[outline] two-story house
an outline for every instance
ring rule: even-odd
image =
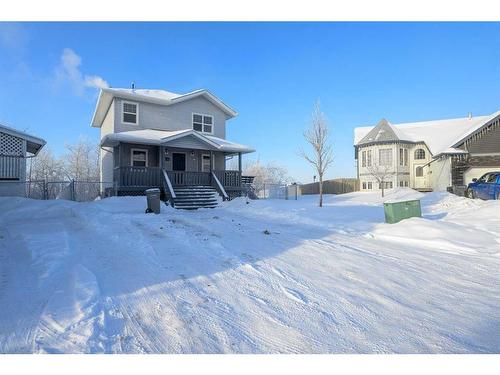
[[[215,191],[225,199],[239,195],[242,190],[241,168],[242,162],[242,154],[253,152],[252,148],[226,140],[226,122],[237,115],[233,109],[207,90],[199,90],[185,94],[177,94],[162,90],[105,88],[100,91],[91,126],[100,128],[100,173],[105,189],[118,195],[141,194],[146,188],[158,187],[162,189],[162,193],[176,208],[212,207],[217,204],[214,195]],[[238,158],[238,170],[226,170],[226,161],[234,157]]]
[[[361,191],[368,191],[381,188],[380,176],[384,176],[383,183],[385,188],[408,187],[422,191],[443,190],[453,187],[465,185],[488,171],[500,169],[500,111],[490,115],[441,120],[399,124],[392,124],[383,118],[376,126],[355,128],[354,135],[355,158],[357,162],[357,170]]]

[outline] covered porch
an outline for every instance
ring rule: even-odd
[[[192,131],[183,131],[180,137],[163,137],[158,141],[136,137],[130,137],[130,134],[111,134],[115,137],[105,138],[101,145],[112,147],[113,159],[113,188],[116,194],[127,192],[143,192],[145,189],[159,187],[167,197],[173,195],[175,188],[194,186],[210,186],[217,190],[225,199],[238,194],[242,189],[242,154],[253,151],[243,146],[222,140],[224,143],[201,136]],[[237,158],[237,169],[226,170],[226,163],[229,158]],[[162,136],[169,132],[148,130],[148,136],[152,132],[158,132],[157,136]]]

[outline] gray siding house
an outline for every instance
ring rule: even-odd
[[[214,192],[226,199],[239,195],[243,188],[241,172],[242,154],[253,152],[252,148],[226,140],[226,122],[237,115],[235,111],[207,90],[199,90],[185,94],[177,94],[162,90],[105,88],[100,91],[91,126],[100,128],[100,172],[106,194],[126,195],[143,193],[145,189],[157,187],[161,189],[163,196],[178,208],[187,208],[215,206]],[[231,158],[238,158],[238,170],[230,170],[226,169],[226,161]]]
[[[354,134],[355,155],[361,192],[381,188],[381,185],[374,176],[381,167],[388,172],[384,182],[384,188],[409,187],[422,191],[435,191],[464,186],[489,171],[500,170],[500,111],[489,115],[482,116],[430,121],[399,124],[392,124],[383,118],[376,126],[356,128]]]
[[[4,125],[0,124],[0,196],[25,196],[26,190],[26,159],[37,155],[46,142],[42,139]]]

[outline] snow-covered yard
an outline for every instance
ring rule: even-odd
[[[222,204],[219,208],[194,211],[179,211],[163,206],[161,215],[144,215],[145,197],[112,198],[90,203],[59,201],[38,201],[16,198],[0,198],[0,352],[73,352],[219,353],[223,352],[254,353],[298,352],[303,353],[371,353],[375,352],[420,353],[500,352],[500,201],[474,201],[443,193],[419,194],[407,188],[390,192],[386,199],[422,197],[424,216],[391,225],[383,223],[382,199],[375,193],[356,193],[339,196],[327,196],[325,208],[316,208],[316,197],[306,196],[297,201],[269,200],[246,202],[240,199]]]

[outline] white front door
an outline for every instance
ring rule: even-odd
[[[211,159],[209,154],[203,154],[202,157],[202,172],[208,172],[210,171]]]
[[[427,188],[427,178],[425,170],[426,169],[422,166],[418,166],[418,165],[414,167],[415,169],[415,188]]]

